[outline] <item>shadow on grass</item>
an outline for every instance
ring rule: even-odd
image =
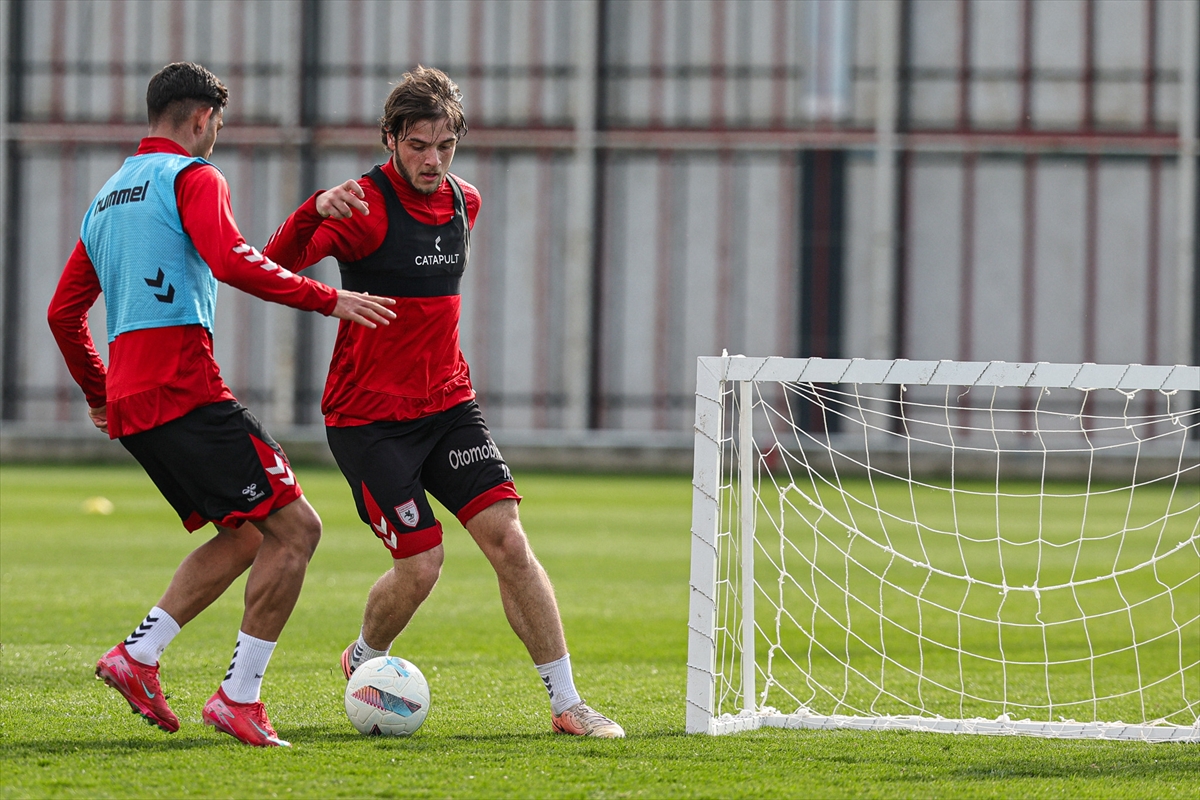
[[[14,761],[26,758],[73,755],[83,752],[109,754],[124,752],[130,753],[141,752],[178,751],[225,746],[227,742],[207,736],[181,737],[164,735],[161,739],[116,738],[106,739],[80,739],[58,738],[42,740],[8,741],[4,743],[2,761]]]
[[[1185,781],[1194,785],[1200,782],[1200,752],[1195,745],[1176,744],[1159,745],[1159,747],[1178,747],[1180,751],[1164,751],[1165,758],[1155,758],[1147,760],[1127,759],[1100,759],[1086,763],[1062,763],[1062,759],[1041,758],[1001,759],[990,764],[952,771],[953,776],[967,780],[1004,780],[1021,779],[1118,778],[1122,780],[1142,779]]]

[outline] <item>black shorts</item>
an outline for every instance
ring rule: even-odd
[[[250,412],[237,401],[225,401],[198,408],[181,417],[149,430],[122,437],[119,441],[137,460],[180,517],[186,529],[192,532],[210,522],[234,529],[246,521],[260,520],[302,496],[302,491],[282,450]]]
[[[359,514],[397,560],[435,548],[442,540],[442,530],[431,509],[426,493],[432,494],[465,525],[470,518],[502,498],[520,500],[507,467],[484,422],[477,403],[469,401],[437,414],[411,421],[381,421],[359,426],[325,428],[330,448],[353,493]]]

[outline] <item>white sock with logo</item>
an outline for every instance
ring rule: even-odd
[[[553,715],[558,715],[582,701],[575,687],[569,653],[560,659],[543,665],[537,665],[536,669],[541,677],[548,691]]]
[[[180,626],[169,614],[156,605],[150,611],[140,625],[127,638],[124,642],[127,651],[131,657],[140,663],[150,666],[156,665],[163,652],[180,630]]]
[[[226,677],[221,685],[229,699],[237,703],[252,703],[259,701],[262,682],[267,665],[276,646],[276,642],[271,642],[255,638],[239,631],[234,653]]]
[[[390,648],[383,650],[378,650],[373,648],[367,644],[360,629],[360,634],[355,644],[351,654],[351,666],[352,670],[356,670],[361,664],[373,658],[385,656],[389,654]]]

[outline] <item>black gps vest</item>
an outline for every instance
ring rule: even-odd
[[[454,215],[450,221],[442,225],[426,225],[415,220],[403,206],[390,180],[377,164],[372,170],[364,175],[375,183],[385,200],[388,223],[385,239],[376,250],[360,260],[349,262],[339,261],[343,289],[393,297],[430,297],[459,295],[461,279],[469,256],[470,231],[465,200],[461,187],[450,175],[446,176],[454,196]]]

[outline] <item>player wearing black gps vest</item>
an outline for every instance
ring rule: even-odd
[[[483,420],[459,344],[460,280],[468,266],[470,231],[481,201],[475,187],[448,172],[458,139],[466,132],[458,88],[443,72],[420,67],[405,75],[386,100],[380,135],[392,157],[360,179],[312,196],[274,235],[264,251],[282,265],[298,271],[330,255],[338,258],[344,286],[394,298],[395,324],[368,334],[341,324],[322,401],[330,447],[350,485],[360,516],[393,556],[393,566],[370,590],[359,638],[342,653],[345,677],[366,659],[385,654],[437,582],[444,558],[441,524],[434,518],[426,493],[432,494],[462,522],[494,567],[508,620],[531,656],[550,696],[553,730],[563,733],[611,738],[625,735],[620,726],[582,702],[575,687],[554,591],[529,545],[518,518],[518,496],[510,473]]]

